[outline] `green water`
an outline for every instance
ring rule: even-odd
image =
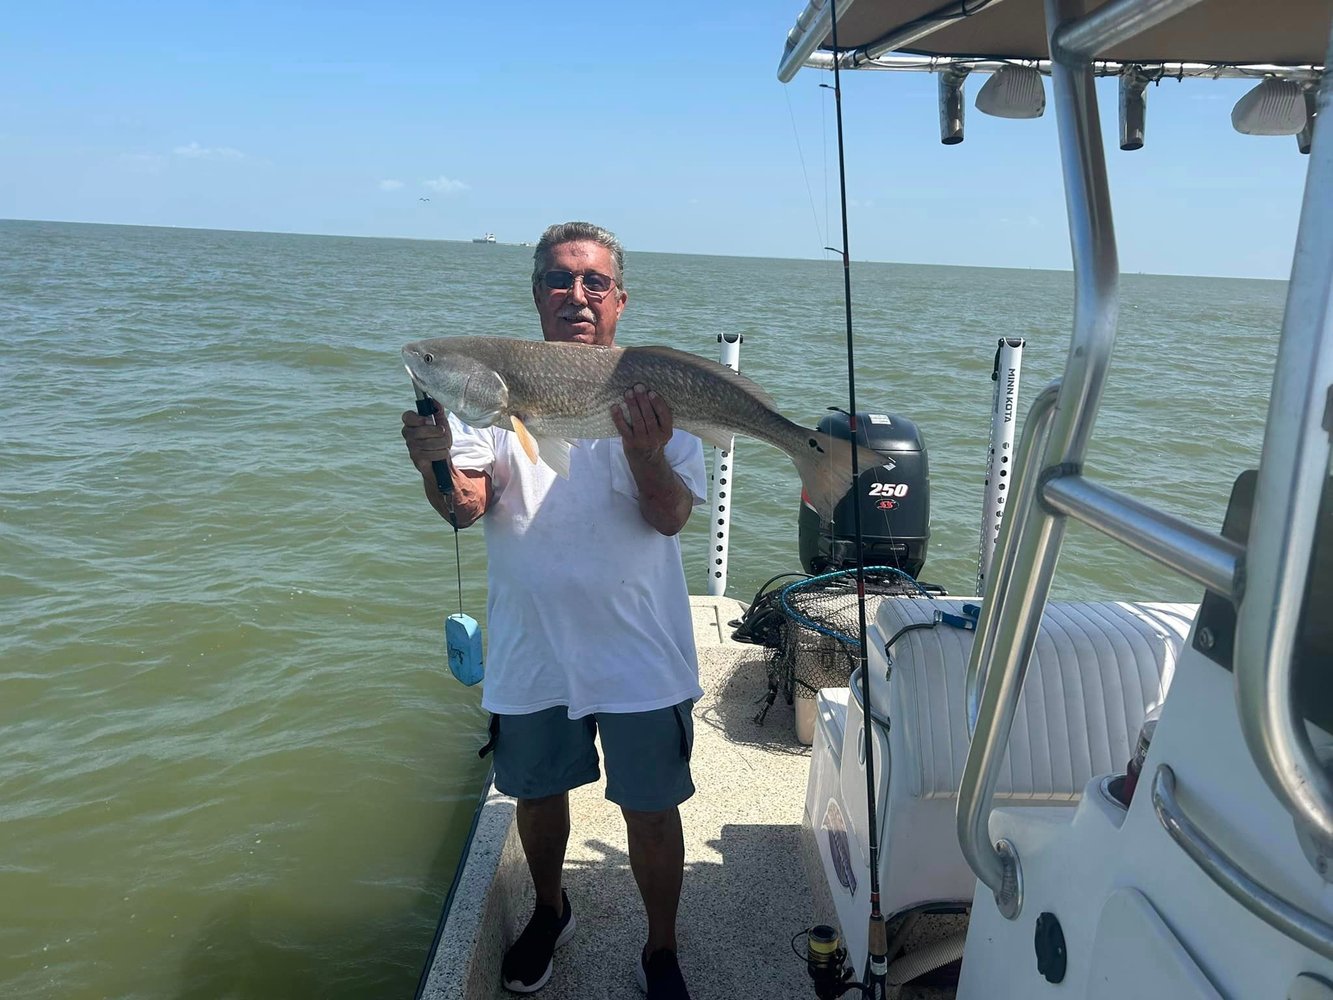
[[[485,724],[476,691],[460,688],[443,669],[440,620],[458,604],[450,529],[427,507],[397,429],[412,398],[397,351],[410,338],[467,333],[537,336],[526,249],[502,246],[0,221],[0,778],[0,996],[19,998],[361,998],[411,995],[484,773],[475,753]],[[970,594],[975,576],[995,339],[1026,337],[1023,402],[1062,371],[1073,301],[1068,273],[865,264],[853,267],[859,407],[910,416],[924,431],[932,468],[933,532],[924,578]],[[1126,276],[1119,345],[1088,468],[1096,479],[1216,527],[1233,477],[1256,460],[1286,286],[1277,282]],[[621,344],[667,343],[715,358],[722,331],[744,334],[741,369],[768,389],[787,416],[811,424],[847,398],[841,267],[836,263],[629,253]],[[797,477],[780,453],[743,439],[737,447],[729,594],[746,599],[772,574],[796,568]],[[1066,545],[1056,596],[1197,599],[1199,589],[1075,526]],[[462,535],[464,606],[484,619],[484,544],[479,532]],[[684,537],[691,588],[703,593],[708,540],[698,515]]]

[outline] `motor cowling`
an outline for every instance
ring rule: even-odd
[[[835,507],[832,521],[826,521],[803,499],[799,513],[799,556],[805,571],[814,574],[861,565],[893,566],[917,578],[927,557],[930,511],[928,456],[919,428],[909,419],[894,414],[858,412],[856,440],[892,461],[893,468],[862,469],[855,490],[849,490]],[[852,438],[851,422],[846,412],[829,414],[818,423],[819,430],[845,440]],[[854,508],[859,503],[861,511],[862,543],[859,553],[856,546]]]

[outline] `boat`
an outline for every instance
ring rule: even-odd
[[[487,233],[481,237],[473,238],[471,242],[481,244],[493,244],[497,242],[495,235],[492,233]]]
[[[1075,314],[1064,374],[1034,396],[1017,443],[993,556],[975,596],[954,597],[907,585],[870,594],[864,638],[834,621],[847,610],[800,598],[820,587],[847,601],[846,567],[785,584],[767,606],[801,642],[780,656],[736,639],[770,594],[745,607],[717,594],[693,598],[705,698],[696,708],[696,797],[683,807],[687,844],[681,963],[694,996],[1010,998],[1333,998],[1333,688],[1327,679],[1333,651],[1333,491],[1329,487],[1333,329],[1333,132],[1315,125],[1333,98],[1327,66],[1333,10],[1326,0],[1252,4],[1236,0],[1013,0],[941,5],[937,0],[811,0],[787,37],[778,72],[784,82],[804,68],[937,74],[942,143],[963,141],[963,89],[970,76],[987,76],[976,106],[1007,118],[1040,114],[1049,87],[1057,125],[1074,262]],[[1143,146],[1146,84],[1169,77],[1249,77],[1258,84],[1232,111],[1237,129],[1294,136],[1309,164],[1259,468],[1240,471],[1222,524],[1196,524],[1108,488],[1083,471],[1116,337],[1119,269],[1095,78],[1119,77],[1121,148]],[[499,958],[525,922],[532,902],[508,798],[485,789],[417,994],[430,999],[499,997]],[[579,820],[566,865],[566,884],[583,899],[579,934],[560,955],[546,997],[628,996],[626,971],[638,950],[641,921],[618,818],[594,785],[570,795]],[[1199,603],[1048,601],[1065,532],[1072,520],[1105,534],[1199,585]],[[850,673],[756,722],[754,707],[807,665],[845,658]],[[851,503],[899,499],[880,482],[874,496],[860,482]]]

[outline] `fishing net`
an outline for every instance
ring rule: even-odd
[[[809,698],[820,688],[845,686],[859,659],[860,631],[856,569],[849,569],[804,578],[780,587],[769,587],[782,577],[775,577],[762,588],[743,618],[733,623],[735,639],[767,647],[769,691],[756,720],[760,723],[780,692],[790,704],[798,692]],[[873,620],[880,601],[887,596],[926,595],[928,590],[907,574],[893,567],[868,567],[864,570],[867,624]]]

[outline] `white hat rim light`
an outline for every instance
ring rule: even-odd
[[[1233,127],[1242,134],[1270,136],[1298,134],[1305,127],[1307,116],[1304,95],[1299,84],[1270,77],[1245,94],[1234,106],[1231,117]]]
[[[980,89],[975,100],[975,107],[983,113],[1001,118],[1020,119],[1038,118],[1043,114],[1046,101],[1044,87],[1040,72],[1030,67],[1013,65],[1004,67],[992,75]]]

